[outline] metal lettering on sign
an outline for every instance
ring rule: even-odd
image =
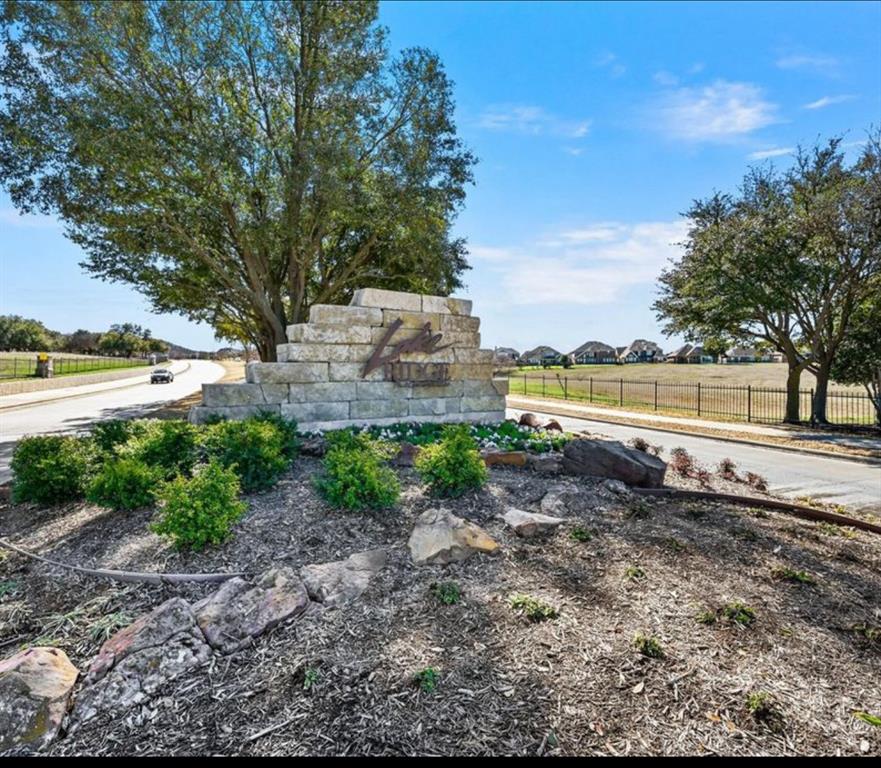
[[[385,364],[386,379],[402,384],[448,384],[450,380],[450,365],[445,363],[390,362]]]
[[[452,345],[439,345],[443,334],[433,334],[430,322],[425,323],[415,336],[394,346],[392,350],[384,355],[383,353],[390,343],[393,336],[403,325],[403,321],[399,318],[391,324],[366,363],[362,375],[362,379],[381,367],[400,361],[402,354],[409,353],[417,353],[430,354],[447,348]],[[447,368],[445,381],[449,380],[449,369]],[[444,365],[439,363],[427,364],[424,365]]]

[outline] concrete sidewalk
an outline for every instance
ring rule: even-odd
[[[547,399],[509,394],[507,401],[509,408],[544,410],[552,412],[557,407],[580,417],[597,420],[632,421],[662,429],[668,428],[683,431],[693,430],[696,435],[702,432],[724,432],[734,439],[753,440],[761,442],[764,437],[774,441],[789,441],[812,444],[817,451],[822,451],[826,445],[831,445],[860,450],[881,452],[881,437],[846,434],[811,429],[803,426],[773,425],[717,421],[686,417],[680,417],[615,408],[601,407],[570,400]]]
[[[149,382],[151,373],[155,368],[164,366],[147,366],[145,372],[139,375],[108,381],[82,385],[75,385],[61,388],[0,396],[0,411],[15,408],[26,407],[70,398],[77,397],[140,385]],[[182,373],[189,369],[190,363],[186,361],[175,361],[167,367],[176,375]]]

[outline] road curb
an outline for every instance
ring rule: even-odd
[[[0,412],[7,412],[16,410],[25,409],[49,403],[82,398],[100,394],[107,392],[113,392],[143,385],[146,382],[133,382],[101,390],[71,394],[57,397],[40,399],[29,402],[6,406],[0,406]],[[175,373],[176,376],[186,373],[191,367],[191,363],[187,360],[183,369]],[[125,381],[124,378],[119,381]]]
[[[830,459],[846,461],[881,467],[881,459],[869,457],[832,453],[816,449],[811,449],[732,437],[718,436],[700,432],[681,429],[668,429],[629,422],[625,420],[606,419],[592,415],[579,414],[556,404],[545,400],[528,401],[518,400],[521,404],[526,405],[543,406],[539,409],[550,414],[620,426],[628,426],[638,429],[642,429],[669,434],[684,435],[718,441],[774,450],[778,450]],[[518,401],[509,397],[509,401],[516,403]],[[545,408],[545,403],[551,407]],[[521,408],[509,405],[509,407]]]

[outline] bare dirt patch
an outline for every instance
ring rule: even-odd
[[[377,516],[347,514],[327,507],[311,489],[317,461],[304,457],[273,491],[248,498],[252,507],[227,545],[199,554],[179,553],[146,529],[151,512],[113,513],[82,504],[51,511],[28,506],[0,507],[0,535],[52,559],[89,566],[183,572],[250,571],[334,560],[373,547],[387,547],[390,563],[359,600],[336,610],[312,609],[256,641],[253,646],[172,683],[159,698],[119,719],[91,721],[54,745],[54,754],[564,754],[881,754],[881,730],[855,718],[853,711],[881,714],[881,642],[869,630],[881,626],[881,538],[716,503],[618,498],[585,479],[564,479],[595,500],[547,538],[520,540],[497,518],[510,504],[532,512],[557,480],[510,468],[493,469],[486,489],[452,502],[430,499],[409,469],[400,471],[405,492],[399,509]],[[4,655],[41,637],[63,647],[82,670],[112,629],[174,595],[197,600],[211,588],[127,586],[86,579],[7,553],[0,564],[0,642]],[[444,567],[414,567],[405,544],[417,515],[438,504],[485,527],[501,545],[500,552]],[[529,594],[558,609],[558,618],[532,623],[510,608],[512,594]],[[768,693],[780,717],[761,719],[750,713],[746,700],[756,692]],[[724,617],[724,607],[737,600],[755,611],[748,627]],[[452,580],[461,588],[462,601],[445,606],[431,585]],[[633,647],[637,632],[657,641],[664,655],[650,659]],[[436,688],[427,692],[413,678],[426,667],[436,673]],[[783,569],[809,574],[813,583],[778,578]]]

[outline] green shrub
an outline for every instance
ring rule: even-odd
[[[300,441],[298,429],[296,420],[288,419],[278,414],[266,411],[254,417],[254,421],[272,425],[280,435],[282,454],[291,462],[297,457],[300,447]]]
[[[422,480],[428,484],[431,493],[438,496],[453,497],[459,496],[470,490],[482,487],[488,479],[488,471],[466,426],[459,426],[445,428],[443,438],[439,443],[424,447],[417,456],[414,465]]]
[[[377,452],[370,447],[352,447],[344,439],[329,449],[323,461],[324,473],[315,479],[316,488],[329,503],[336,507],[357,511],[364,509],[380,509],[392,507],[397,502],[400,492],[400,485],[394,472],[383,464]]]
[[[435,583],[430,586],[430,590],[439,602],[445,605],[453,605],[458,603],[461,599],[461,589],[458,583],[454,581],[447,581],[445,582]]]
[[[156,492],[162,481],[161,469],[149,466],[135,458],[121,457],[106,461],[91,481],[86,493],[87,499],[95,504],[117,510],[131,510],[149,506],[154,503]]]
[[[136,421],[130,425],[131,437],[118,453],[138,460],[152,467],[160,468],[165,479],[171,479],[179,474],[190,475],[198,459],[198,441],[199,433],[196,427],[182,420],[158,420],[152,419]]]
[[[113,419],[96,423],[91,430],[91,437],[96,448],[103,453],[113,453],[131,438],[134,430],[133,422],[120,419]]]
[[[242,421],[225,421],[206,428],[203,439],[203,444],[208,458],[216,460],[223,466],[234,470],[240,479],[243,491],[250,492],[271,488],[291,464],[285,452],[291,447],[286,444],[286,436],[274,423],[260,419],[249,419]]]
[[[527,594],[514,594],[509,599],[509,603],[514,610],[528,619],[533,622],[540,622],[557,617],[559,612],[555,607],[539,599]]]
[[[13,476],[12,497],[15,502],[31,501],[43,504],[57,504],[78,499],[83,496],[88,480],[93,449],[89,439],[70,436],[44,435],[24,437],[16,444],[11,462]]]
[[[157,495],[162,507],[151,527],[154,532],[169,537],[177,547],[199,550],[210,544],[215,545],[223,542],[230,534],[232,525],[241,518],[248,506],[239,500],[240,483],[236,473],[213,461],[199,468],[192,478],[180,476],[163,485]]]
[[[434,667],[427,667],[417,672],[414,677],[414,681],[423,692],[428,693],[432,693],[436,689],[439,682],[439,673]]]
[[[651,636],[641,633],[637,633],[634,638],[633,644],[637,651],[648,658],[663,658],[665,654],[662,646],[658,640]]]

